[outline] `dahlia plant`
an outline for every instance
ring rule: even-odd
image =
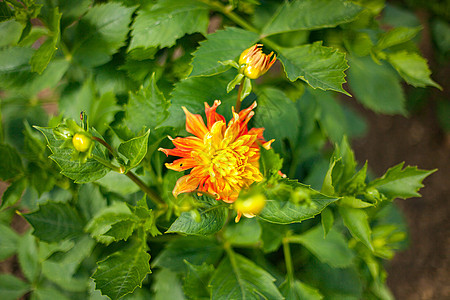
[[[7,0],[0,2],[0,94],[1,100],[0,179],[8,184],[0,206],[0,259],[17,259],[20,270],[0,275],[0,299],[15,299],[29,294],[34,299],[345,299],[392,299],[386,284],[385,262],[406,245],[406,227],[393,199],[417,197],[423,179],[432,173],[399,163],[377,179],[370,171],[370,164],[356,162],[349,140],[365,133],[365,121],[345,103],[358,100],[368,108],[381,113],[406,114],[401,80],[416,87],[441,87],[431,79],[427,63],[414,45],[421,28],[392,21],[398,11],[381,1],[323,0],[266,1],[246,0],[71,1]],[[18,221],[29,224],[25,232],[16,232]]]

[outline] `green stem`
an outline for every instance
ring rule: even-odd
[[[114,150],[107,142],[100,138],[98,138],[94,136],[93,135],[92,140],[94,140],[98,142],[104,146],[106,148],[107,148],[110,153],[115,157],[116,157],[116,154]]]
[[[109,161],[102,158],[96,155],[92,155],[92,158],[105,166],[116,172],[119,172],[120,174],[120,167],[118,167],[114,165]]]
[[[236,104],[235,111],[237,114],[240,110],[241,106],[241,96],[243,88],[245,77],[244,77],[239,84],[239,88],[238,91]]]
[[[289,242],[287,238],[283,238],[283,249],[285,260],[286,267],[287,273],[288,278],[290,282],[293,282],[294,280],[294,272],[291,254],[290,249]]]

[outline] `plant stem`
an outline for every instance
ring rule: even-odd
[[[239,85],[239,87],[238,91],[236,104],[235,111],[237,114],[240,110],[241,106],[241,95],[243,88],[245,77],[241,80],[241,81]]]
[[[120,174],[120,167],[118,167],[114,165],[109,161],[102,158],[96,155],[92,155],[92,158],[105,166],[116,172],[119,172]]]
[[[107,142],[100,138],[98,138],[94,136],[93,135],[92,139],[99,142],[100,143],[106,148],[107,148],[110,153],[115,157],[116,157],[115,151],[114,150]]]
[[[287,273],[288,278],[290,282],[293,282],[294,280],[294,272],[291,254],[290,249],[289,242],[287,238],[283,238],[283,249],[285,260],[286,267]]]

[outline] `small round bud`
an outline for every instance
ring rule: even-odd
[[[247,217],[249,218],[253,217],[261,212],[264,207],[266,203],[266,197],[262,194],[259,194],[252,196],[244,200],[237,200],[235,203],[235,208],[238,212],[243,214]]]
[[[91,138],[81,133],[77,133],[73,136],[72,141],[73,145],[76,150],[80,152],[84,152],[88,151],[91,146],[92,142]]]

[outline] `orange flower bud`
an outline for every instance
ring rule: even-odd
[[[262,194],[258,194],[243,200],[237,200],[235,203],[235,208],[238,212],[238,216],[237,216],[235,221],[238,223],[242,214],[248,218],[252,218],[256,215],[260,213],[265,206],[266,202],[266,197]]]
[[[73,145],[76,150],[80,152],[84,152],[88,151],[92,143],[92,139],[87,136],[81,133],[77,133],[73,136],[72,141]]]
[[[272,52],[268,55],[264,54],[261,49],[262,44],[255,44],[255,45],[243,51],[239,59],[240,72],[250,79],[255,79],[266,73],[276,60],[276,55]]]

